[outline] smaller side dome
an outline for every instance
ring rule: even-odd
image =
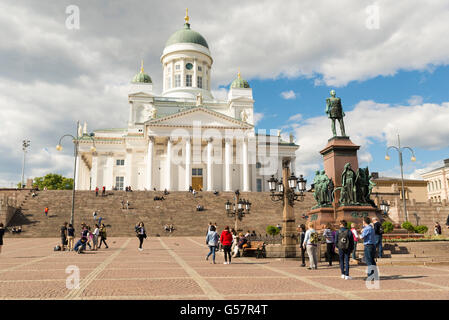
[[[240,72],[239,70],[237,79],[236,79],[232,82],[230,87],[233,88],[250,88],[250,87],[249,83],[245,80],[241,78]]]
[[[143,60],[142,60],[140,72],[134,76],[131,82],[134,83],[152,83],[152,80],[150,76],[144,72],[143,64]]]

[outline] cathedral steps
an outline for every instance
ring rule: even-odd
[[[205,234],[208,222],[217,222],[220,231],[226,225],[234,227],[235,218],[228,217],[225,211],[225,204],[227,200],[234,203],[234,192],[221,192],[217,196],[210,192],[199,192],[195,198],[188,192],[171,192],[164,201],[154,201],[154,196],[162,196],[163,192],[137,191],[130,192],[118,191],[108,191],[103,198],[100,193],[97,198],[94,191],[76,191],[75,206],[75,228],[78,233],[81,222],[85,222],[91,226],[95,223],[92,214],[95,209],[98,213],[98,217],[103,217],[103,221],[108,228],[108,236],[134,236],[134,225],[140,221],[144,222],[147,230],[151,236],[159,235],[164,236],[196,236]],[[37,197],[28,197],[24,202],[20,212],[12,220],[10,225],[22,225],[24,233],[13,236],[34,237],[58,237],[61,224],[70,220],[72,194],[70,190],[39,191]],[[243,231],[254,230],[259,234],[265,234],[266,226],[271,225],[282,224],[282,202],[272,202],[269,193],[250,193],[242,192],[240,197],[249,200],[252,204],[251,213],[246,215],[242,221],[238,221],[238,229]],[[304,223],[302,216],[313,206],[315,202],[311,193],[307,193],[304,202],[295,202],[296,224]],[[172,233],[166,233],[163,228],[165,224],[173,224],[176,230]],[[130,201],[129,210],[122,208],[121,201]],[[195,211],[198,204],[202,205],[206,211]],[[45,218],[44,209],[47,205],[50,213]]]

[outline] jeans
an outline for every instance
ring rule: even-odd
[[[377,252],[377,257],[381,258],[383,254],[382,241],[382,235],[375,235],[375,239],[376,243],[375,247]],[[377,250],[378,248],[378,252]]]
[[[354,241],[354,248],[352,252],[352,257],[355,261],[356,257],[357,243],[357,241]]]
[[[74,250],[77,251],[78,251],[78,250],[81,246],[81,250],[86,250],[86,242],[83,243],[81,239],[80,240],[79,239],[75,245]]]
[[[107,249],[108,247],[108,246],[105,240],[107,239],[102,237],[101,236],[100,244],[99,242],[98,248],[100,248],[102,243],[104,243]]]
[[[348,248],[348,250],[345,250],[339,249],[339,256],[341,273],[342,275],[349,276],[349,259],[351,252]]]
[[[326,247],[327,249],[326,254],[326,258],[329,264],[329,266],[332,266],[332,262],[334,253],[334,244],[332,243],[326,243]]]
[[[367,265],[369,266],[376,265],[376,263],[374,259],[376,251],[376,249],[375,245],[371,244],[366,244],[364,250],[365,260]]]
[[[142,249],[143,239],[144,241],[144,235],[140,234],[138,235],[139,241],[139,248]]]
[[[229,263],[231,263],[231,245],[224,245],[221,247],[223,247],[225,262],[228,262],[227,257],[229,257]]]
[[[315,245],[308,244],[307,247],[307,251],[309,258],[309,265],[311,269],[317,269],[317,246]]]
[[[215,254],[216,246],[209,246],[209,250],[210,250],[208,254],[206,259],[208,259],[211,254],[212,254],[212,258],[215,263]]]
[[[306,249],[301,246],[300,248],[301,252],[301,256],[302,266],[305,266],[305,255]]]

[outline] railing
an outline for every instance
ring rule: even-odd
[[[274,236],[266,234],[264,235],[258,234],[260,235],[252,235],[248,237],[247,236],[248,241],[262,241],[266,244],[281,244],[282,242],[282,235],[279,234]]]

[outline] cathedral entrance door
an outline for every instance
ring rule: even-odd
[[[203,169],[201,168],[192,168],[192,184],[191,184],[193,189],[198,191],[203,189]]]

